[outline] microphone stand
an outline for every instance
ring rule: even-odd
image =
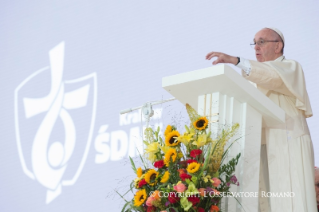
[[[164,103],[175,100],[177,98],[169,98],[171,99],[156,101],[152,101],[148,102],[141,106],[127,109],[120,111],[120,113],[121,115],[127,113],[137,110],[141,109],[141,115],[142,113],[146,121],[146,128],[148,128],[150,119],[154,114],[154,110],[152,108],[153,105],[156,105]]]

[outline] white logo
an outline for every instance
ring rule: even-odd
[[[40,184],[47,188],[46,203],[49,203],[62,193],[62,186],[73,185],[77,180],[83,168],[90,148],[95,120],[97,91],[96,72],[74,80],[63,80],[64,60],[64,41],[49,51],[50,66],[40,69],[25,79],[15,90],[15,123],[18,152],[24,173],[33,180],[37,180]]]

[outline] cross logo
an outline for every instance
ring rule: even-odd
[[[64,53],[65,43],[62,42],[49,51],[49,56],[50,66],[42,68],[29,76],[15,89],[15,123],[16,137],[19,156],[23,171],[30,178],[37,181],[43,186],[47,188],[46,202],[48,204],[62,193],[62,186],[71,186],[77,181],[86,161],[91,143],[95,120],[97,96],[97,85],[96,72],[77,79],[69,80],[63,80],[64,66]]]

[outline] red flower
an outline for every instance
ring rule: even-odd
[[[158,160],[160,161],[156,161],[154,164],[154,167],[157,168],[162,168],[164,165],[164,161],[162,160]]]
[[[195,196],[191,196],[187,197],[188,201],[191,202],[192,202],[193,206],[199,203],[200,202],[200,198]]]
[[[202,208],[198,208],[198,212],[204,212],[206,211]]]
[[[192,150],[190,153],[190,156],[194,158],[197,156],[201,155],[202,151],[203,150],[198,149],[194,149],[196,150]]]
[[[177,202],[179,202],[180,198],[179,198],[177,193],[175,192],[170,192],[168,196],[168,201],[173,204]]]
[[[152,206],[151,206],[147,208],[147,212],[155,212],[156,210],[156,208]]]
[[[180,179],[181,177],[182,181],[185,181],[185,179],[190,179],[193,177],[185,173],[181,173],[180,176]]]
[[[188,161],[187,159],[187,164],[189,164],[193,162],[199,163],[198,162],[197,160],[189,159]]]
[[[144,180],[146,179],[143,179],[139,182],[138,187],[140,188],[148,183]]]

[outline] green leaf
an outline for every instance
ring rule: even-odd
[[[125,202],[129,202],[123,197],[125,196],[123,196],[115,190],[115,191]]]
[[[141,155],[138,149],[139,148],[136,148],[139,154],[139,156],[144,166],[144,169],[147,169],[146,164]]]
[[[188,179],[185,180],[188,185],[191,181]]]
[[[160,143],[163,144],[163,140],[162,137],[159,137]]]
[[[137,170],[135,164],[131,157],[129,156],[132,168],[136,174]]]
[[[126,202],[121,211],[122,212],[124,212],[126,208],[130,203],[131,202]]]
[[[187,125],[185,125],[185,130],[186,128],[187,133],[190,133],[190,131]]]
[[[223,164],[223,162],[226,157],[226,156],[230,149],[232,145],[240,139],[241,139],[241,137],[236,139],[228,146],[228,147],[224,152],[222,156],[221,164]]]
[[[128,191],[130,191],[134,194],[133,190],[135,183],[134,185],[134,181],[133,180],[130,184],[130,190]],[[125,194],[124,193],[124,195],[125,195]]]
[[[201,171],[198,176],[199,178],[203,175],[203,171],[206,170],[207,170],[208,163],[210,162],[210,154],[212,146],[213,145],[209,145],[208,151],[206,153],[206,157],[205,155],[206,160],[205,161],[202,169],[201,170]],[[202,161],[202,156],[201,159]]]

